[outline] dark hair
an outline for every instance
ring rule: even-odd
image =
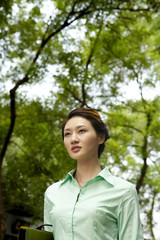
[[[96,110],[95,109],[87,108],[79,108],[72,110],[68,115],[62,126],[62,136],[64,140],[64,130],[65,126],[69,119],[70,119],[75,116],[79,116],[85,118],[90,121],[90,122],[98,135],[99,134],[105,135],[105,141],[110,138],[108,126],[103,122],[100,116]],[[101,155],[104,150],[105,146],[105,143],[99,145],[98,153],[98,157],[99,159]]]

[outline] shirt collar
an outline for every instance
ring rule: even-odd
[[[70,179],[73,178],[74,174],[76,170],[77,169],[74,169],[69,172],[68,173],[64,179],[62,181],[60,185],[64,184],[66,182]]]
[[[110,173],[107,167],[105,167],[103,168],[102,166],[102,170],[96,177],[100,176],[106,181],[112,185],[114,185],[113,178],[112,174]],[[76,170],[77,169],[74,169],[69,172],[68,173],[64,179],[64,181],[63,179],[60,185],[64,184],[66,182],[70,179],[72,179]]]
[[[109,171],[107,167],[105,167],[103,168],[102,166],[102,171],[96,176],[100,176],[105,180],[112,185],[114,185],[113,177],[111,173]]]

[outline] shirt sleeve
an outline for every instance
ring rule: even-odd
[[[48,224],[52,225],[52,222],[50,216],[50,207],[48,202],[47,201],[47,195],[45,192],[44,201],[44,224]],[[46,231],[53,232],[53,228],[50,226],[45,226],[44,229]]]
[[[121,202],[118,209],[118,224],[119,240],[144,240],[140,220],[139,207],[139,203],[137,194],[136,190],[134,186],[131,186],[122,198]]]

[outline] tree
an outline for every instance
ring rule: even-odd
[[[43,79],[50,65],[56,65],[59,71],[54,78],[59,88],[59,92],[56,96],[56,100],[55,107],[61,102],[63,110],[71,100],[73,102],[72,106],[91,106],[95,105],[99,108],[96,102],[100,100],[101,104],[112,105],[119,93],[119,85],[126,84],[129,79],[138,79],[136,74],[142,73],[151,66],[157,57],[155,54],[151,54],[153,49],[149,44],[156,40],[154,20],[158,21],[158,17],[156,13],[159,9],[159,4],[152,1],[113,1],[92,0],[88,1],[79,0],[75,1],[72,0],[68,1],[51,1],[54,11],[47,19],[43,12],[45,1],[25,1],[9,1],[9,13],[6,19],[8,25],[3,21],[1,36],[0,46],[3,51],[1,58],[1,62],[5,67],[0,80],[4,82],[8,80],[12,81],[13,86],[10,92],[10,123],[6,132],[3,136],[1,148],[0,163],[1,167],[7,153],[7,149],[12,138],[16,121],[16,95],[20,87],[27,83],[33,84]],[[1,185],[0,188],[0,214],[1,224],[0,236],[3,236],[4,222],[4,211],[3,207]],[[71,33],[76,29],[85,30],[85,40],[71,37]],[[98,86],[99,90],[95,98],[95,102],[92,102],[92,95],[93,89]],[[152,31],[153,41],[149,41],[149,34],[152,26]],[[77,46],[73,51],[71,45]],[[145,83],[151,85],[151,80]],[[2,168],[0,167],[0,180]],[[67,102],[63,99],[67,96]],[[147,22],[149,27],[145,28]],[[6,67],[7,63],[9,67]]]
[[[64,150],[62,138],[60,131],[62,120],[56,110],[47,104],[43,105],[38,100],[29,102],[23,99],[19,99],[17,102],[17,106],[18,116],[10,145],[3,164],[3,179],[5,202],[6,209],[9,210],[15,207],[19,208],[33,215],[34,219],[42,219],[43,215],[43,198],[44,192],[48,185],[64,177],[64,168],[65,172],[74,167],[75,161],[71,161]],[[61,161],[58,161],[60,157]],[[17,164],[13,164],[14,161]]]
[[[159,164],[159,157],[157,153],[159,152],[160,148],[158,141],[160,132],[159,115],[160,103],[160,99],[157,98],[152,101],[142,100],[144,101],[128,101],[128,103],[117,105],[108,112],[108,125],[110,126],[112,139],[107,145],[107,150],[103,158],[103,162],[109,162],[111,170],[120,176],[123,176],[133,183],[135,183],[140,197],[141,205],[143,211],[146,215],[144,219],[144,230],[147,236],[155,240],[154,231],[154,223],[155,219],[154,214],[154,205],[159,209],[159,172],[158,168]]]
[[[59,19],[58,19],[61,23],[57,23],[56,28],[53,30],[49,29],[52,27],[53,29],[53,20],[49,24],[47,27],[45,32],[41,38],[41,43],[39,47],[37,47],[36,53],[33,57],[33,59],[29,62],[29,66],[26,66],[26,62],[23,66],[23,63],[22,63],[20,71],[24,71],[23,75],[24,75],[21,79],[16,82],[14,87],[10,90],[10,106],[11,120],[9,128],[1,150],[0,157],[0,179],[2,179],[2,165],[5,154],[15,125],[16,113],[15,105],[16,93],[17,89],[23,84],[28,82],[34,71],[35,66],[40,55],[43,49],[48,42],[53,37],[63,29],[68,26],[75,21],[80,18],[87,14],[88,14],[88,9],[90,8],[91,4],[92,3],[90,3],[79,11],[75,11],[75,9],[77,2],[76,2],[71,5],[71,6],[67,13],[66,12],[62,14],[64,15],[59,14]],[[0,235],[2,239],[5,231],[5,221],[3,203],[2,191],[2,187],[0,183],[0,205],[1,203],[0,214],[1,219],[0,226]],[[34,24],[35,27],[36,23],[32,18],[30,19],[26,22],[27,30],[30,26],[30,22]],[[40,13],[39,8],[35,7],[33,10],[36,15]],[[21,53],[21,49],[23,53],[24,49],[20,48],[20,55]],[[19,27],[18,23],[15,27]],[[31,31],[34,31],[30,28],[28,29]],[[34,49],[34,45],[33,47],[32,51]],[[23,34],[22,37],[24,36]]]

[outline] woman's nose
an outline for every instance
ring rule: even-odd
[[[72,134],[71,143],[73,144],[79,142],[79,141],[78,137],[76,133],[74,133]]]

